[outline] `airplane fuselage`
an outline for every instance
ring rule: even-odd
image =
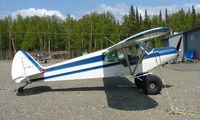
[[[82,79],[99,78],[112,77],[117,76],[121,76],[130,74],[130,72],[128,68],[123,65],[118,61],[108,62],[105,60],[105,56],[103,55],[106,51],[106,49],[99,51],[86,55],[82,56],[66,61],[53,65],[46,67],[44,67],[44,73],[36,76],[31,76],[30,79],[31,82],[42,81],[54,81],[73,80]],[[169,61],[175,59],[177,55],[177,50],[173,47],[167,47],[165,48],[159,48],[153,49],[153,50],[150,54],[146,55],[142,62],[139,64],[135,74],[147,72],[162,64],[164,64]],[[131,65],[132,70],[135,66],[136,65]]]

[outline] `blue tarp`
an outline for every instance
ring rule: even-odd
[[[194,54],[195,50],[189,50],[184,53],[184,58],[185,60],[189,60],[193,58],[194,58]]]

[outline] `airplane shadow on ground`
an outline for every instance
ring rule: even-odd
[[[60,92],[75,91],[100,91],[104,90],[106,94],[108,106],[115,109],[121,110],[125,110],[129,111],[134,110],[144,110],[152,108],[155,108],[158,104],[155,100],[141,92],[141,90],[136,87],[134,83],[131,82],[131,81],[124,77],[115,77],[111,78],[104,78],[103,80],[104,86],[94,87],[79,87],[75,88],[53,89],[51,87],[47,86],[40,86],[29,88],[25,88],[23,93],[19,94],[17,93],[18,96],[22,96],[33,95],[42,93],[47,92],[57,92],[62,91]],[[172,85],[168,85],[165,87],[172,87]]]

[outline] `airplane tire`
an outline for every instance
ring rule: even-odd
[[[47,59],[45,59],[44,61],[45,65],[47,63]]]
[[[153,75],[149,75],[145,77],[147,78],[145,80],[144,78],[143,91],[144,93],[149,95],[153,95],[160,94],[160,92],[162,88],[162,83],[161,79],[157,76]]]

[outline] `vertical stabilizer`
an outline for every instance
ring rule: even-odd
[[[37,63],[38,62],[34,60],[29,54],[24,51],[20,50],[22,51],[18,51],[15,55],[12,63],[12,67],[11,71],[12,79],[16,81],[18,83],[25,81],[25,79],[26,79],[30,76],[37,74],[42,73],[42,66]]]

